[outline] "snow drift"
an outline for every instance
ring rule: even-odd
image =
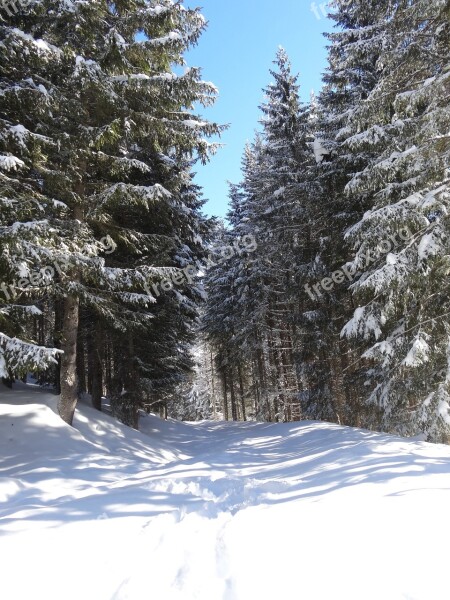
[[[0,395],[0,529],[0,595],[7,600],[81,600],[191,600],[312,599],[331,600],[435,600],[448,597],[446,540],[450,533],[446,510],[450,500],[450,448],[321,423],[273,424],[208,422],[189,424],[142,417],[140,434],[82,404],[77,411],[74,429],[65,425],[54,412],[56,398],[29,385],[15,391],[1,390]]]

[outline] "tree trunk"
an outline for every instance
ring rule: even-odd
[[[61,358],[60,385],[61,391],[58,404],[58,411],[62,419],[71,426],[78,398],[77,363],[77,342],[80,318],[80,298],[69,293],[63,301],[63,311],[61,335],[61,348],[64,352]],[[77,204],[73,210],[73,219],[80,222],[84,222],[84,212],[81,204]],[[75,184],[75,191],[81,199],[84,195],[84,182],[81,180]],[[75,269],[72,273],[72,280],[76,283],[80,281],[80,273]]]
[[[272,420],[270,400],[268,390],[267,374],[265,366],[266,366],[266,362],[264,356],[264,351],[262,347],[262,341],[261,343],[261,347],[259,347],[257,352],[258,366],[260,385],[260,409],[263,403],[267,414],[263,415],[265,420],[270,421]]]
[[[278,358],[278,353],[274,336],[274,327],[272,319],[268,318],[268,332],[267,334],[268,338],[269,362],[272,373],[271,374],[273,401],[274,421],[279,423],[280,411],[280,401],[284,410],[281,374],[280,364]]]
[[[229,371],[230,375],[230,394],[231,400],[232,420],[234,421],[238,421],[237,405],[236,401],[236,397],[234,383],[233,369],[231,367]]]
[[[77,365],[78,387],[78,393],[81,394],[85,393],[87,391],[86,384],[86,371],[85,348],[85,342],[86,338],[83,325],[82,310],[80,310],[80,325],[78,329],[77,350]]]
[[[56,348],[61,349],[62,330],[63,324],[63,301],[56,298],[54,306],[54,335],[53,346]],[[55,366],[55,370],[54,381],[56,393],[59,395],[61,392],[61,356],[62,355],[58,354],[57,359],[57,363]]]
[[[261,380],[258,376],[258,364],[257,357],[254,357],[252,365],[252,377],[254,397],[254,413],[256,418],[258,418],[261,408],[261,395],[260,390]]]
[[[67,424],[72,425],[73,418],[77,402],[77,373],[76,369],[77,355],[77,339],[79,319],[79,298],[69,295],[64,302],[64,313],[62,331],[62,338],[61,347],[64,352],[61,359],[61,378],[60,380],[61,392],[58,404],[58,410],[61,417]]]
[[[213,419],[216,420],[217,414],[216,394],[215,389],[215,384],[214,379],[215,375],[214,370],[214,361],[213,356],[212,349],[210,349],[210,356],[211,378],[212,399],[213,411]]]
[[[123,372],[123,388],[126,393],[120,400],[121,408],[122,422],[137,430],[139,429],[139,402],[137,385],[138,379],[138,374],[135,361],[134,340],[132,333],[128,334],[128,346],[125,350],[124,363],[122,366]]]
[[[247,420],[246,415],[245,396],[241,365],[239,363],[238,368],[238,374],[239,380],[240,394],[241,408],[243,422]]]
[[[105,368],[105,379],[106,395],[110,397],[112,393],[113,389],[113,378],[112,374],[113,364],[113,353],[111,349],[111,345],[110,336],[107,334],[105,342],[104,362]]]
[[[167,404],[166,402],[162,402],[159,407],[159,415],[162,420],[166,420],[167,422],[168,416],[168,411]]]
[[[93,407],[101,412],[102,408],[103,382],[103,370],[102,359],[103,339],[102,330],[100,324],[96,321],[94,338],[92,346],[92,357],[90,366],[92,370],[92,390],[91,394]]]
[[[227,371],[226,367],[223,367],[222,371],[223,391],[223,398],[224,418],[227,422],[229,418],[228,409],[227,386]]]

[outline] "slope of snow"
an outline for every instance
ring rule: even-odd
[[[449,598],[446,543],[450,533],[446,512],[450,499],[450,448],[321,423],[304,422],[295,424],[211,423],[188,424],[143,417],[139,434],[82,404],[77,411],[74,429],[65,425],[55,413],[56,397],[31,386],[20,386],[16,391],[0,390],[0,596],[6,600],[145,600],[270,600],[315,600],[433,600]]]

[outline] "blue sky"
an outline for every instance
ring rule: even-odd
[[[311,89],[319,91],[321,84],[321,77],[326,65],[326,40],[321,33],[332,28],[331,22],[324,17],[325,2],[321,11],[322,0],[316,2],[316,15],[312,10],[310,0],[189,0],[185,4],[189,6],[201,6],[203,14],[209,22],[208,28],[201,38],[198,46],[191,51],[186,58],[189,65],[202,67],[203,79],[213,82],[219,89],[219,98],[215,106],[202,112],[208,119],[222,124],[229,123],[230,127],[224,134],[221,140],[225,145],[206,167],[196,166],[197,175],[196,180],[204,189],[204,196],[209,199],[204,211],[211,215],[225,216],[227,211],[227,180],[237,183],[240,179],[240,163],[246,140],[252,141],[260,115],[258,107],[263,99],[263,89],[271,80],[268,69],[272,68],[278,46],[283,46],[290,56],[294,72],[300,73],[301,96],[303,101],[308,101]]]

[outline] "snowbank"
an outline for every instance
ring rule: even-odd
[[[450,448],[326,424],[309,422],[287,425],[212,423],[188,424],[143,417],[139,433],[84,405],[78,408],[74,428],[67,427],[54,412],[55,396],[24,385],[18,391],[0,391],[0,562],[1,568],[0,595],[7,600],[137,600],[155,598],[159,600],[267,600],[275,598],[315,600],[430,600],[448,598],[446,542],[450,529],[445,513],[450,500]]]

